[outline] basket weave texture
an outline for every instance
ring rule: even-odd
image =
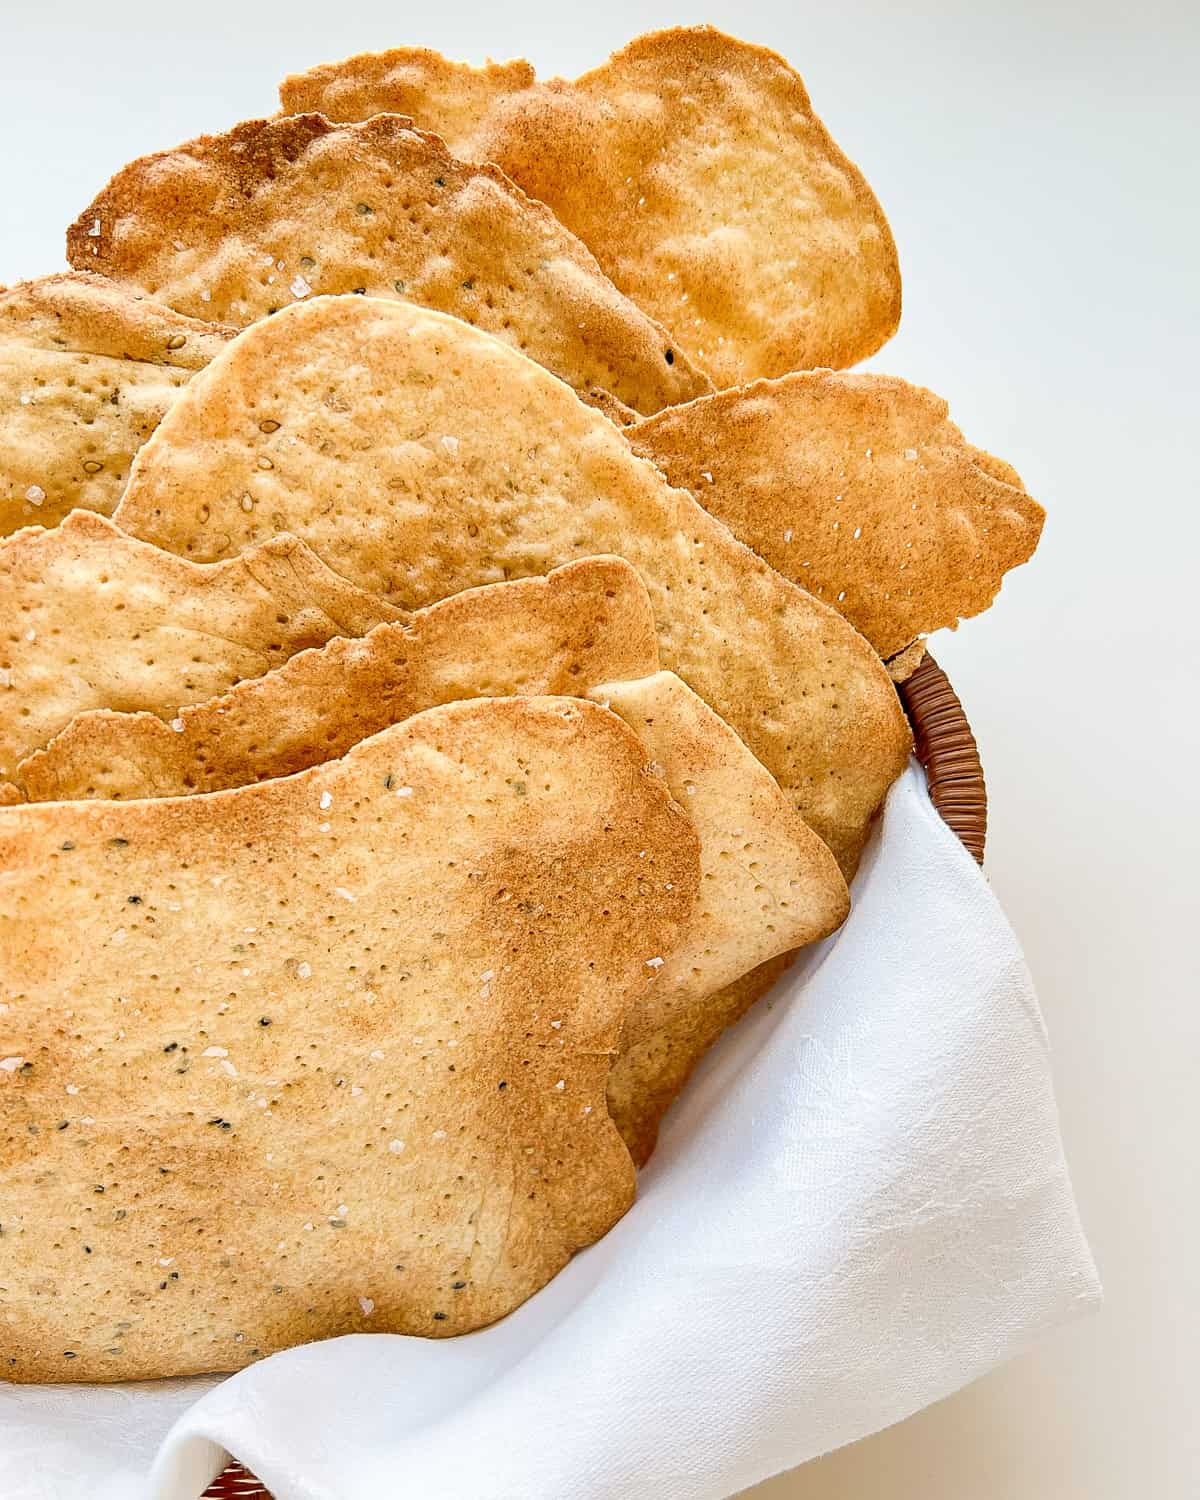
[[[976,742],[960,702],[943,671],[929,655],[898,690],[913,728],[915,752],[926,772],[931,800],[939,814],[980,865],[983,861],[987,827],[987,793]],[[272,1500],[267,1490],[239,1464],[233,1463],[222,1472],[205,1493],[205,1500]]]

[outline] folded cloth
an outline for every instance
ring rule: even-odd
[[[373,1500],[402,1491],[426,1500],[623,1500],[654,1493],[696,1500],[724,1496],[890,1424],[961,1387],[1099,1300],[1099,1283],[1077,1216],[1059,1135],[1043,1021],[1019,946],[984,878],[933,810],[915,765],[896,786],[854,886],[855,907],[842,933],[812,951],[709,1057],[669,1117],[630,1214],[524,1307],[485,1332],[442,1342],[395,1336],[352,1336],[279,1354],[228,1379],[107,1388],[0,1386],[0,1495],[20,1500],[195,1500],[233,1453],[281,1500]]]

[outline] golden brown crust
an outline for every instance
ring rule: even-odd
[[[0,780],[11,778],[19,761],[43,746],[77,714],[92,708],[144,709],[170,719],[182,704],[203,700],[246,677],[257,677],[295,653],[339,635],[358,635],[403,613],[335,575],[297,538],[281,535],[213,568],[195,565],[131,537],[100,515],[76,510],[57,529],[26,528],[0,543],[0,619],[13,624],[0,641]]]
[[[969,445],[948,416],[947,403],[929,391],[888,375],[810,371],[706,397],[637,424],[626,431],[634,450],[656,463],[672,484],[686,488],[773,567],[843,613],[887,659],[926,634],[988,608],[1008,570],[1028,560],[1037,544],[1045,514],[1009,465]]]
[[[155,714],[97,711],[78,715],[47,747],[20,763],[17,774],[31,801],[164,797],[216,791],[293,773],[337,756],[388,726],[441,703],[484,696],[555,694],[578,695],[613,677],[640,677],[657,669],[656,627],[646,591],[631,566],[618,558],[586,558],[536,578],[469,589],[356,639],[340,637],[296,655],[263,676],[241,681],[226,694],[181,709],[171,726]]]
[[[612,552],[632,562],[651,595],[663,666],[677,672],[732,727],[782,785],[801,814],[851,871],[882,795],[906,762],[911,737],[892,684],[869,646],[840,616],[773,572],[683,491],[670,489],[655,468],[634,456],[621,432],[530,361],[461,323],[403,302],[346,297],[315,299],[248,329],[200,376],[140,454],[117,519],[131,533],[198,560],[234,555],[276,526],[291,529],[346,578],[413,608],[482,583],[537,574],[577,557]],[[336,384],[340,410],[331,409],[323,394]],[[248,495],[250,507],[220,497]]]
[[[119,172],[67,232],[68,259],[147,290],[185,313],[213,316],[240,328],[311,294],[362,292],[377,297],[401,297],[457,316],[512,344],[584,393],[598,387],[647,414],[712,388],[672,347],[670,337],[606,279],[591,253],[541,204],[532,201],[493,165],[473,166],[454,159],[438,137],[418,130],[403,115],[381,115],[360,124],[334,125],[318,114],[245,122],[223,135],[206,136],[132,163]]]
[[[111,514],[123,489],[133,457],[194,371],[203,368],[234,332],[189,317],[92,273],[70,271],[0,289],[0,536],[29,524],[53,525],[75,507]]]
[[[606,1074],[626,1013],[645,988],[648,955],[669,951],[696,895],[697,840],[629,730],[616,717],[578,699],[508,699],[442,706],[383,732],[342,759],[292,777],[214,795],[165,801],[61,803],[9,809],[0,818],[0,863],[6,877],[0,960],[17,997],[0,1019],[0,1192],[5,1208],[0,1264],[5,1377],[19,1381],[119,1380],[238,1368],[281,1347],[358,1330],[453,1335],[493,1322],[524,1300],[627,1210],[635,1191],[632,1163],[604,1108]]]
[[[895,245],[881,209],[860,171],[842,154],[815,113],[800,77],[780,55],[703,26],[644,34],[583,77],[534,85],[526,63],[482,71],[416,48],[354,58],[288,79],[280,90],[285,108],[318,108],[338,119],[361,119],[378,111],[399,110],[446,137],[457,156],[496,163],[528,192],[543,201],[588,245],[613,281],[673,333],[677,342],[722,388],[800,368],[849,365],[878,349],[894,332],[900,317],[900,280]]]

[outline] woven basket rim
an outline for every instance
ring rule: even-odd
[[[962,706],[944,671],[927,653],[917,668],[897,690],[913,729],[915,752],[925,770],[931,800],[940,815],[979,864],[983,864],[987,825],[987,790],[976,741]],[[270,1500],[269,1492],[239,1464],[231,1463],[205,1492],[204,1500]]]

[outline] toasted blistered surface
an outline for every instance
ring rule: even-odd
[[[339,635],[358,635],[404,612],[337,576],[294,536],[276,537],[214,567],[200,566],[133,538],[99,515],[77,510],[55,529],[26,528],[0,543],[0,780],[13,775],[19,761],[44,745],[80,712],[99,707],[148,711],[169,720],[181,705],[206,699],[246,677],[256,677],[295,653]]]
[[[234,332],[195,320],[96,275],[72,271],[0,289],[0,536],[30,524],[51,526],[77,506],[110,515],[120,498],[134,456],[193,372],[206,364]]]
[[[636,458],[621,432],[532,362],[464,324],[406,303],[348,297],[313,300],[248,329],[196,380],[140,454],[116,519],[130,533],[200,561],[232,556],[282,526],[302,537],[334,569],[363,588],[414,608],[481,583],[540,574],[577,557],[612,552],[633,564],[650,594],[663,666],[677,672],[745,741],[848,870],[853,868],[870,820],[907,757],[910,735],[893,686],[871,648],[836,612],[788,582],[741,544],[686,492],[670,488],[654,466]]]
[[[17,774],[31,801],[156,797],[214,791],[285,775],[343,754],[354,744],[417,712],[454,700],[513,694],[582,694],[599,682],[651,673],[658,665],[654,618],[646,591],[633,567],[619,558],[588,558],[562,566],[545,576],[469,589],[396,622],[381,624],[360,638],[340,637],[298,654],[267,674],[242,681],[225,694],[181,709],[172,726],[154,714],[100,710],[79,715],[43,749],[21,763]]]
[[[476,69],[419,48],[351,58],[286,80],[280,90],[285,110],[316,109],[343,121],[398,109],[446,138],[458,156],[497,163],[531,195],[542,200],[588,245],[613,281],[669,330],[698,366],[722,388],[795,369],[849,365],[880,348],[899,323],[901,292],[895,247],[886,219],[860,171],[842,153],[816,115],[800,77],[779,55],[704,27],[667,29],[640,37],[582,78],[535,84],[528,63]]]
[[[673,484],[686,487],[742,540],[782,573],[843,613],[886,658],[902,651],[918,637],[988,608],[1008,570],[1028,560],[1037,544],[1045,514],[1009,465],[970,445],[949,418],[947,403],[931,392],[890,376],[814,370],[701,399],[626,429],[634,450],[655,462]]]
[[[376,297],[403,298],[459,316],[519,348],[586,395],[608,393],[645,414],[712,389],[660,327],[615,288],[588,250],[543,205],[532,201],[493,165],[470,165],[451,157],[443,142],[396,114],[336,127],[321,115],[254,121],[133,162],[119,172],[67,232],[70,263],[92,269],[151,292],[180,311],[243,326],[315,293],[363,293]]]
[[[453,1335],[490,1323],[519,1304],[626,1211],[635,1190],[632,1162],[605,1110],[605,1082],[626,1012],[646,987],[647,957],[669,952],[696,896],[696,837],[630,731],[612,714],[579,700],[510,698],[442,706],[385,731],[338,760],[288,778],[217,794],[161,801],[56,803],[6,809],[0,819],[0,868],[5,869],[0,956],[9,987],[0,1029],[0,1187],[5,1209],[0,1251],[5,1377],[16,1380],[117,1380],[237,1368],[288,1345],[358,1330]]]

